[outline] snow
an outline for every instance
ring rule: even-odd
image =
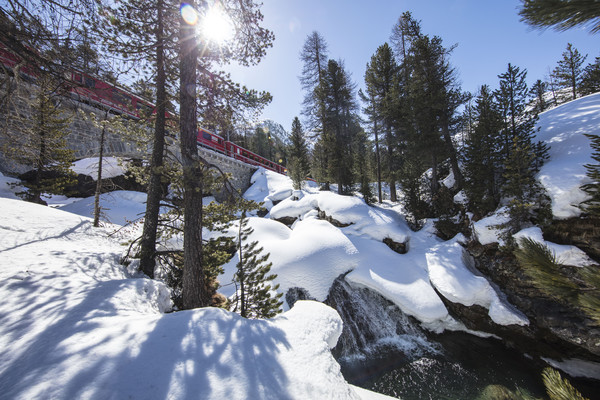
[[[93,228],[90,219],[60,210],[20,201],[1,198],[0,205],[4,211],[0,220],[0,294],[4,300],[0,304],[0,382],[2,397],[14,399],[46,398],[61,399],[83,398],[104,399],[128,398],[135,399],[193,398],[212,399],[293,399],[321,398],[336,399],[381,399],[386,397],[353,387],[344,380],[339,366],[329,351],[336,343],[342,329],[342,322],[337,312],[319,302],[298,301],[293,309],[270,320],[247,320],[221,309],[208,308],[164,314],[170,307],[169,292],[161,282],[148,279],[118,264],[125,247],[126,230],[114,231],[115,227]]]
[[[324,301],[333,282],[338,276],[350,270],[356,266],[356,249],[341,231],[325,221],[309,218],[296,224],[293,230],[278,222],[260,218],[249,218],[249,226],[255,230],[249,237],[249,242],[258,240],[265,253],[270,253],[269,262],[274,262],[270,271],[278,275],[274,282],[280,285],[280,291],[284,293],[291,287],[301,287],[307,290],[316,300]],[[236,265],[239,259],[237,254],[224,266],[225,272],[219,279],[222,284],[226,284],[232,281]],[[227,296],[233,295],[234,287],[230,286],[223,288],[223,293]]]
[[[92,157],[90,158],[85,158],[74,162],[71,170],[77,174],[81,174],[90,176],[95,180],[97,176],[99,161],[99,157]],[[111,178],[125,174],[126,168],[120,164],[120,160],[115,157],[103,157],[102,168],[102,178],[105,179]]]
[[[594,162],[591,158],[592,151],[589,139],[583,134],[598,134],[598,127],[600,123],[600,92],[564,104],[540,114],[537,126],[541,128],[537,135],[538,140],[542,140],[550,146],[549,154],[550,160],[543,166],[538,175],[538,179],[545,188],[552,201],[552,210],[555,217],[561,219],[579,216],[582,211],[576,206],[588,197],[579,187],[588,182],[586,175],[585,164]]]
[[[5,198],[16,199],[20,198],[14,193],[19,191],[21,187],[13,187],[12,185],[18,184],[20,182],[18,179],[7,177],[0,173],[0,198]]]
[[[90,226],[94,198],[81,199],[56,209],[19,201],[7,183],[19,181],[0,175],[0,297],[0,382],[3,397],[18,399],[38,398],[151,399],[205,398],[209,399],[286,398],[377,399],[386,397],[347,384],[330,352],[342,331],[342,321],[336,311],[318,302],[301,301],[271,320],[247,320],[221,309],[210,308],[169,313],[171,303],[166,285],[138,274],[135,262],[126,268],[119,263],[135,228],[107,223],[101,229]],[[334,280],[342,274],[351,285],[376,291],[433,331],[467,329],[449,315],[442,299],[461,304],[485,306],[492,321],[502,325],[527,325],[527,318],[506,301],[505,295],[476,270],[461,244],[461,235],[445,242],[435,236],[433,221],[428,221],[418,233],[410,230],[403,217],[402,205],[387,203],[373,208],[360,198],[318,191],[316,184],[308,182],[303,191],[294,191],[290,178],[261,168],[253,176],[245,198],[264,203],[269,212],[266,218],[251,217],[248,224],[255,230],[250,237],[269,253],[280,292],[301,286],[320,302],[325,299]],[[600,122],[600,93],[570,102],[540,115],[538,138],[551,145],[550,159],[537,176],[552,200],[553,213],[558,219],[581,215],[576,205],[587,196],[578,187],[586,181],[584,164],[592,162],[589,142],[582,133],[596,133]],[[144,213],[145,194],[120,191],[101,196],[106,221],[125,225]],[[541,229],[533,226],[513,235],[516,239],[528,237],[547,245],[564,264],[582,266],[592,262],[579,248],[544,241]],[[497,226],[507,221],[505,208],[472,224],[475,236],[483,245],[500,241]],[[598,369],[580,360],[548,361],[572,374]],[[237,254],[225,267],[219,282],[227,286],[236,270]],[[399,255],[382,242],[387,238],[405,245],[407,252]],[[89,171],[95,161],[86,159],[73,166],[76,171]],[[319,212],[347,226],[339,228],[319,218]],[[297,219],[290,227],[276,221],[285,217]],[[222,287],[224,295],[232,295],[233,285]],[[73,200],[53,197],[52,203],[68,203]],[[452,185],[451,176],[443,184]],[[465,201],[464,193],[455,199]]]
[[[102,220],[121,225],[125,225],[130,222],[138,219],[144,215],[145,211],[146,194],[133,191],[114,191],[109,193],[104,193],[100,195],[100,201]],[[94,211],[94,204],[95,198],[93,196],[77,200],[60,208],[61,210],[70,212],[82,216],[93,217]]]
[[[499,235],[503,232],[498,226],[509,221],[508,211],[504,206],[491,215],[473,223],[473,227],[474,235],[481,244],[485,245],[493,243],[498,243],[503,244],[503,242]]]
[[[543,235],[541,229],[538,227],[530,227],[520,231],[513,236],[517,243],[523,238],[528,238],[542,244],[546,245],[555,255],[561,264],[583,267],[594,263],[583,251],[575,246],[569,245],[562,245],[543,240]]]

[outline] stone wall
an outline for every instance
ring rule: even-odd
[[[68,145],[74,152],[77,159],[99,156],[101,129],[82,116],[81,111],[95,114],[98,120],[103,120],[106,111],[72,99],[62,97],[60,101],[66,115],[72,118],[68,131],[67,140]],[[34,86],[21,82],[18,88],[14,83],[10,86],[10,96],[5,96],[7,91],[6,86],[0,88],[1,94],[6,100],[1,103],[0,110],[0,144],[7,134],[18,135],[22,125],[33,119],[31,104]],[[223,172],[231,173],[233,186],[238,190],[245,191],[250,185],[250,179],[256,167],[238,161],[224,155],[207,149],[199,148],[200,155],[209,162],[218,166]],[[136,158],[147,158],[151,148],[141,149],[135,140],[126,138],[122,135],[109,132],[105,135],[104,156],[110,156]],[[28,166],[15,164],[0,151],[0,172],[10,175],[15,175],[25,172],[30,169]],[[174,153],[179,153],[178,145],[174,145],[171,149]],[[130,125],[136,122],[130,119]],[[10,150],[19,151],[11,148]]]

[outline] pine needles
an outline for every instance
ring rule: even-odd
[[[524,238],[519,241],[519,247],[514,251],[514,255],[526,274],[531,278],[533,285],[545,294],[559,301],[565,301],[583,312],[600,326],[600,269],[596,264],[577,269],[575,278],[566,277],[561,270],[564,267],[553,252],[544,244],[529,238]]]
[[[550,400],[586,400],[570,383],[568,380],[562,378],[559,372],[551,368],[545,368],[542,374],[543,381]]]
[[[566,299],[573,301],[577,296],[577,285],[568,278],[563,275],[560,270],[561,264],[554,253],[545,245],[530,238],[524,238],[519,241],[519,246],[514,253],[519,263],[529,277],[533,280],[533,284],[544,293],[550,296],[561,300]]]

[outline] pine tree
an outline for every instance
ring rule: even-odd
[[[354,182],[352,148],[354,130],[352,126],[356,106],[354,90],[355,86],[351,81],[341,62],[329,60],[327,70],[324,74],[321,84],[318,89],[318,93],[320,100],[324,106],[324,117],[323,132],[320,139],[326,152],[329,176],[338,184],[338,193],[342,194],[349,193]]]
[[[380,133],[381,131],[381,139],[385,144],[387,158],[385,162],[387,166],[385,173],[385,179],[389,182],[391,201],[397,201],[396,184],[396,166],[393,161],[395,149],[394,136],[392,132],[397,104],[395,95],[400,91],[396,87],[399,83],[399,76],[400,70],[390,46],[386,43],[377,49],[376,53],[372,56],[365,73],[366,94],[361,95],[362,100],[368,104],[365,110],[373,127],[372,131],[375,137],[377,168],[378,194],[379,203],[382,201],[381,178]]]
[[[600,23],[597,21],[600,16],[600,6],[597,1],[591,0],[522,0],[522,7],[519,13],[521,20],[535,27],[542,28],[552,27],[557,30],[562,31],[581,25],[587,26],[593,34],[600,31]]]
[[[568,43],[566,50],[562,55],[563,59],[559,60],[553,74],[557,79],[559,85],[563,88],[570,88],[572,91],[572,99],[575,99],[581,83],[581,78],[583,71],[582,66],[587,56],[582,56],[577,49],[573,47],[571,43]]]
[[[316,91],[321,83],[323,76],[323,71],[327,69],[328,53],[328,46],[326,41],[320,33],[313,31],[306,39],[300,54],[300,59],[303,64],[302,73],[300,77],[300,82],[305,93],[302,115],[306,118],[308,130],[317,134],[322,130],[323,122],[323,109]]]
[[[463,161],[465,172],[465,190],[469,199],[470,209],[478,215],[482,216],[497,208],[499,200],[499,179],[502,169],[501,147],[499,141],[499,135],[502,125],[502,119],[493,95],[488,86],[485,85],[481,87],[472,109],[473,127],[470,131],[465,143]]]
[[[600,91],[600,57],[596,57],[594,63],[589,64],[584,68],[581,79],[581,83],[580,90],[582,95],[586,95],[598,92]]]
[[[370,159],[369,155],[373,152],[366,133],[361,129],[355,136],[354,153],[355,162],[354,163],[356,169],[355,176],[357,176],[359,184],[359,191],[367,204],[373,204],[373,193],[371,187]]]
[[[247,242],[254,229],[248,226],[249,221],[245,210],[243,210],[239,225],[237,237],[237,249],[239,258],[234,279],[237,288],[235,298],[232,303],[232,310],[238,312],[245,318],[270,318],[281,312],[280,308],[283,303],[280,300],[282,293],[273,294],[278,289],[279,285],[271,286],[270,282],[276,278],[276,274],[270,274],[272,263],[267,263],[270,254],[261,254],[264,248],[258,248],[258,241]]]
[[[32,168],[26,175],[23,185],[27,190],[18,194],[28,201],[45,204],[41,197],[43,193],[62,194],[65,188],[75,183],[75,175],[70,169],[74,160],[74,151],[68,148],[66,138],[72,116],[67,115],[61,105],[64,86],[61,80],[56,80],[50,75],[43,75],[38,78],[36,86],[32,86],[29,93],[25,88],[25,96],[29,98],[29,109],[31,114],[27,117],[19,116],[14,126],[15,130],[7,133],[3,145],[3,154],[7,157],[18,163]]]
[[[545,94],[548,89],[548,84],[539,79],[531,86],[531,94],[535,97],[536,105],[536,110],[538,114],[544,111],[549,107],[545,99]]]
[[[528,221],[535,216],[536,210],[542,207],[545,202],[545,197],[541,185],[537,182],[536,175],[545,161],[548,157],[548,146],[542,142],[534,143],[536,130],[537,114],[529,112],[527,108],[529,101],[526,80],[526,70],[521,71],[518,67],[508,64],[507,72],[500,75],[500,88],[495,94],[503,119],[503,127],[501,131],[501,154],[504,160],[502,196],[509,199],[509,210],[510,220],[508,233],[514,233]]]
[[[584,165],[587,171],[586,175],[590,182],[582,186],[582,190],[586,192],[590,197],[590,198],[582,202],[580,206],[586,213],[596,216],[600,216],[600,135],[586,134],[584,135],[590,140],[590,144],[593,150],[592,154],[592,158],[597,164],[586,164]]]
[[[302,188],[302,183],[310,172],[310,167],[308,159],[308,152],[304,135],[300,121],[296,116],[292,123],[291,135],[290,139],[291,143],[289,151],[289,166],[288,170],[294,184],[294,188],[298,190]]]

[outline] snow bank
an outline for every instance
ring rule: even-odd
[[[0,172],[0,198],[19,199],[15,192],[21,189],[18,187],[14,188],[10,185],[12,185],[20,183],[20,180],[13,178],[5,176]]]
[[[478,221],[473,223],[474,235],[481,244],[485,245],[493,243],[498,243],[503,244],[503,240],[499,238],[502,231],[497,227],[500,225],[508,222],[509,218],[506,207],[502,207],[493,214]]]
[[[104,399],[184,399],[191,398],[214,399],[373,399],[386,397],[355,388],[346,383],[330,350],[336,343],[342,330],[342,320],[333,309],[316,302],[297,302],[292,310],[271,320],[247,320],[227,311],[211,308],[164,314],[169,305],[168,292],[161,283],[130,273],[118,263],[123,247],[120,243],[125,237],[108,237],[105,228],[93,229],[88,218],[51,208],[9,199],[0,199],[3,214],[0,219],[0,294],[4,300],[0,304],[0,385],[3,397],[14,399],[46,398],[59,399],[85,398]]]
[[[124,225],[143,216],[146,208],[145,204],[147,196],[145,193],[132,191],[113,191],[113,192],[101,194],[100,199],[100,205],[102,208],[102,213],[101,220],[121,225]],[[93,217],[94,209],[94,195],[80,200],[75,201],[70,204],[60,207],[61,210],[87,217]]]
[[[282,201],[271,209],[269,216],[274,219],[279,219],[284,217],[301,218],[309,212],[317,209],[322,211],[329,217],[345,225],[351,225],[343,229],[346,234],[363,235],[373,239],[381,241],[386,238],[390,238],[395,241],[401,243],[408,241],[410,230],[405,221],[392,211],[367,205],[362,199],[352,196],[344,196],[325,191],[314,193],[307,193],[299,200],[287,199]]]
[[[264,206],[269,210],[273,207],[274,202],[280,201],[292,195],[293,189],[293,184],[291,179],[284,175],[260,167],[253,175],[251,179],[251,186],[244,194],[244,198],[255,201],[259,203],[264,202]]]
[[[317,300],[324,301],[333,282],[338,276],[356,267],[357,261],[357,251],[351,242],[340,230],[327,222],[311,218],[298,222],[292,230],[279,222],[260,218],[249,218],[249,224],[254,230],[253,234],[249,237],[248,241],[258,241],[265,253],[271,253],[268,261],[273,263],[271,271],[278,275],[274,282],[280,284],[280,290],[284,293],[291,287],[301,287],[307,290]],[[239,258],[237,254],[224,266],[225,274],[219,277],[221,284],[225,285],[232,281]],[[223,293],[227,296],[234,294],[234,288],[230,286],[222,289]]]
[[[547,191],[552,201],[552,210],[555,218],[568,218],[578,216],[582,213],[576,206],[588,197],[579,187],[588,182],[584,164],[594,162],[591,158],[592,151],[589,140],[583,134],[598,134],[598,128],[600,124],[600,94],[596,93],[561,105],[555,108],[540,114],[537,126],[541,128],[537,135],[537,139],[543,141],[550,146],[549,154],[550,159],[542,168],[537,177]]]
[[[529,321],[526,316],[519,312],[510,305],[501,301],[494,289],[483,276],[475,275],[467,266],[463,246],[458,242],[465,239],[462,235],[458,235],[454,239],[437,245],[431,248],[426,255],[430,281],[443,296],[452,302],[462,304],[466,306],[479,305],[488,309],[488,314],[495,323],[502,325],[528,325]]]
[[[575,246],[567,245],[562,245],[543,240],[542,230],[538,227],[530,227],[520,231],[513,236],[517,243],[523,238],[528,238],[545,245],[555,254],[559,262],[563,264],[582,267],[587,265],[594,264],[594,261],[589,258],[585,252]]]
[[[85,158],[74,162],[71,170],[77,174],[81,174],[89,176],[96,180],[99,162],[99,157],[92,157],[90,158]],[[102,168],[102,178],[105,179],[111,178],[126,174],[126,168],[119,164],[119,159],[115,157],[103,157]]]

